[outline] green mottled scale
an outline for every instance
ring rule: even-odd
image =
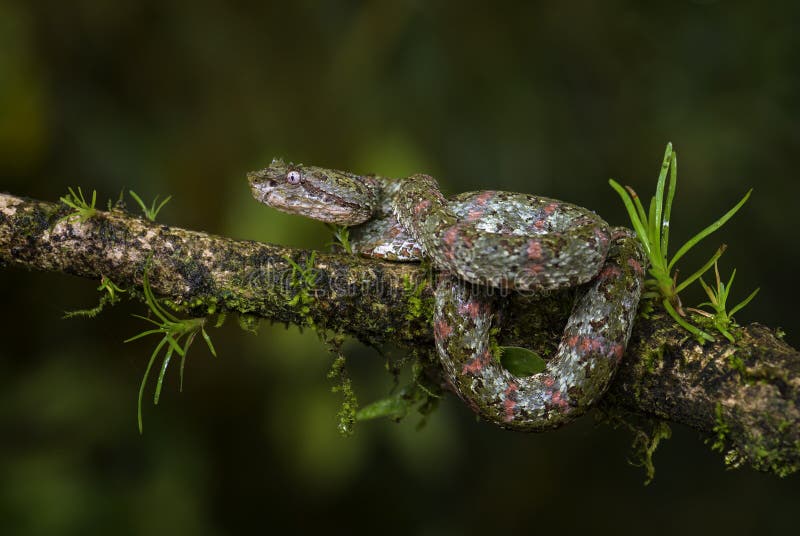
[[[470,192],[446,200],[433,178],[421,174],[402,179],[362,176],[310,166],[291,165],[275,159],[268,168],[248,175],[254,197],[277,209],[331,223],[353,226],[353,246],[362,254],[393,260],[417,260],[426,256],[441,273],[435,290],[434,335],[438,352],[448,379],[461,397],[482,417],[505,427],[524,430],[541,430],[558,426],[585,412],[605,391],[625,350],[641,290],[646,258],[629,231],[611,228],[591,211],[564,202],[531,195],[497,191]],[[583,285],[555,356],[547,362],[546,371],[522,378],[510,374],[490,352],[489,335],[499,310],[489,286],[530,292],[560,288]]]

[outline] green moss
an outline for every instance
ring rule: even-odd
[[[642,364],[647,372],[652,374],[656,372],[658,365],[663,361],[664,353],[664,349],[663,345],[660,345],[653,350],[645,352],[641,359]]]
[[[755,469],[762,471],[770,472],[780,477],[785,477],[794,473],[800,469],[800,465],[797,461],[789,462],[786,460],[798,460],[797,453],[800,452],[800,441],[795,441],[793,446],[787,445],[784,447],[771,447],[766,445],[764,437],[748,434],[747,439],[747,444],[744,449],[744,455]]]
[[[495,361],[499,363],[501,362],[502,355],[503,351],[498,339],[501,331],[499,327],[493,327],[489,330],[488,337],[488,341],[489,349],[490,353]]]
[[[330,389],[335,393],[341,393],[343,400],[339,412],[337,413],[338,423],[338,429],[341,434],[347,436],[352,435],[355,422],[358,411],[358,403],[357,398],[353,389],[352,382],[346,369],[346,359],[340,350],[344,338],[340,335],[335,335],[332,339],[328,341],[332,346],[332,350],[337,354],[328,373],[328,379],[338,382]]]
[[[424,317],[427,308],[423,294],[428,285],[428,281],[424,279],[415,285],[409,276],[403,277],[403,290],[409,294],[407,300],[408,308],[405,315],[406,320],[414,320]],[[430,318],[434,315],[431,307],[431,316],[427,317]]]
[[[290,286],[295,292],[294,297],[287,302],[287,305],[296,309],[302,320],[301,325],[314,326],[314,321],[310,314],[311,307],[310,306],[314,299],[313,290],[316,284],[317,274],[314,268],[316,252],[312,252],[307,258],[304,266],[301,266],[288,256],[283,257],[292,267]]]
[[[792,445],[780,439],[791,432],[792,422],[781,419],[774,426],[775,432],[766,433],[762,431],[756,433],[747,431],[743,432],[744,439],[742,443],[729,447],[731,432],[730,426],[724,421],[722,404],[717,403],[715,410],[715,423],[713,430],[716,435],[710,449],[719,452],[723,452],[728,449],[725,455],[725,463],[730,467],[735,468],[747,463],[757,470],[771,473],[781,477],[785,477],[798,471],[800,464],[797,460],[800,456],[800,441],[795,441]],[[770,421],[772,416],[767,415],[765,420]],[[771,438],[768,443],[767,437]]]
[[[50,220],[60,213],[60,205],[55,205],[52,211],[38,210],[22,210],[17,212],[12,219],[14,228],[13,235],[32,237],[40,236],[51,224]]]
[[[768,471],[780,477],[785,477],[800,470],[800,440],[791,441],[790,437],[794,435],[792,429],[795,423],[781,418],[768,411],[763,418],[769,422],[774,430],[767,434],[747,434],[746,439],[748,443],[744,453],[751,454],[755,458],[754,467],[763,471]]]
[[[634,436],[633,447],[637,457],[635,465],[643,467],[646,472],[645,486],[651,483],[655,475],[655,467],[653,461],[653,456],[662,440],[671,438],[671,429],[665,421],[657,421],[653,426],[649,433],[643,430],[637,430]]]
[[[724,421],[722,404],[718,401],[715,407],[715,424],[712,430],[715,435],[714,441],[711,445],[712,451],[722,452],[725,450],[727,438],[730,433],[730,429],[726,422]]]
[[[219,312],[220,306],[220,298],[213,296],[197,296],[186,302],[182,303],[166,300],[161,300],[172,309],[177,312],[200,314],[207,316],[213,315]]]
[[[251,333],[256,334],[258,330],[260,322],[260,317],[255,315],[245,314],[238,314],[237,317],[239,327],[243,330]]]
[[[729,366],[738,373],[741,379],[745,383],[752,383],[753,379],[749,373],[746,365],[743,359],[734,352],[729,355],[727,359]]]
[[[405,315],[405,319],[411,321],[419,319],[432,319],[434,302],[432,295],[426,298],[424,295],[425,291],[429,284],[428,280],[424,279],[416,284],[411,280],[409,276],[404,276],[402,282],[403,290],[408,294],[407,301],[407,309]]]
[[[655,468],[653,457],[661,441],[671,437],[671,429],[666,421],[642,416],[615,406],[603,404],[597,409],[601,410],[595,413],[597,419],[616,428],[623,427],[629,430],[633,435],[633,440],[631,445],[633,457],[628,460],[631,465],[644,468],[646,475],[644,484],[648,485],[655,477]]]

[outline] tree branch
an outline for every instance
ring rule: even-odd
[[[344,254],[321,254],[251,241],[241,241],[153,223],[116,208],[81,221],[64,205],[0,194],[0,264],[63,272],[90,278],[110,277],[119,287],[140,288],[146,266],[153,291],[193,316],[229,311],[290,323],[315,326],[346,333],[373,344],[391,342],[407,348],[432,349],[430,274],[419,264],[390,263]],[[661,419],[687,425],[711,437],[712,447],[725,453],[726,461],[733,465],[745,464],[783,476],[800,468],[800,353],[783,342],[779,334],[755,323],[736,331],[739,339],[735,345],[718,336],[718,342],[701,346],[669,319],[656,315],[637,321],[627,353],[603,404],[606,411]],[[571,300],[569,292],[540,297],[509,295],[502,314],[501,343],[539,347],[556,342]],[[310,299],[294,300],[299,293]],[[313,276],[303,279],[302,271]]]

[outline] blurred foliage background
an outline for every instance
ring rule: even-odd
[[[800,138],[800,6],[794,2],[527,2],[486,5],[457,2],[226,2],[215,0],[137,2],[4,0],[0,2],[0,190],[55,201],[71,185],[97,189],[103,204],[131,187],[144,197],[173,194],[159,221],[230,236],[321,249],[330,239],[320,224],[271,212],[250,198],[244,174],[277,156],[330,167],[399,176],[420,171],[434,174],[448,192],[487,188],[529,191],[589,206],[617,225],[627,221],[622,205],[606,181],[611,176],[650,196],[664,147],[671,139],[679,153],[680,173],[672,235],[676,244],[723,213],[752,185],[756,192],[742,212],[682,265],[690,271],[724,241],[730,246],[721,263],[724,274],[738,268],[733,300],[760,285],[761,293],[738,319],[784,327],[791,345],[800,343],[793,282],[798,264],[796,164]],[[377,533],[452,534],[557,528],[601,532],[775,534],[795,527],[800,480],[728,469],[695,432],[678,426],[656,454],[657,479],[643,488],[644,472],[628,464],[631,436],[585,419],[558,432],[536,435],[511,434],[477,422],[463,405],[449,397],[420,432],[416,421],[363,423],[349,439],[336,434],[338,400],[325,376],[331,358],[313,333],[263,324],[257,337],[239,330],[234,321],[212,332],[220,358],[214,360],[200,343],[189,354],[184,392],[178,394],[177,373],[171,373],[159,406],[145,405],[145,435],[137,435],[136,390],[154,341],[121,342],[142,329],[140,303],[121,304],[93,320],[61,320],[62,312],[95,304],[97,282],[6,268],[0,274],[4,305],[0,365],[0,533],[13,534],[226,534],[277,527]],[[378,354],[351,342],[345,348],[361,403],[386,395],[393,382]],[[689,304],[702,301],[698,290],[686,294]]]

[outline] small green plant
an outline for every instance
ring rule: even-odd
[[[316,283],[317,274],[314,268],[316,251],[312,253],[306,260],[305,266],[301,266],[288,256],[283,257],[292,267],[290,286],[297,291],[295,295],[287,304],[293,307],[298,307],[300,314],[310,327],[314,325],[313,319],[310,315],[310,304],[315,300],[311,292]]]
[[[59,219],[58,221],[67,220],[74,218],[81,222],[84,222],[92,217],[97,213],[96,204],[96,190],[92,190],[92,198],[91,203],[87,203],[81,188],[77,186],[77,194],[72,187],[68,187],[68,194],[60,198],[61,202],[73,209],[73,212]]]
[[[330,230],[332,231],[334,240],[328,245],[341,248],[343,252],[350,254],[354,253],[352,245],[350,241],[350,227],[339,225],[329,225]]]
[[[207,318],[197,318],[179,319],[168,311],[158,303],[149,284],[148,269],[145,269],[143,277],[143,291],[146,303],[150,311],[159,321],[140,315],[132,315],[156,326],[156,328],[144,331],[124,341],[126,343],[154,334],[162,334],[162,338],[153,351],[146,368],[139,388],[137,408],[137,417],[139,432],[143,432],[142,415],[142,402],[144,391],[150,371],[157,357],[163,348],[167,347],[163,357],[154,395],[154,405],[158,404],[165,374],[173,354],[177,353],[181,357],[180,368],[180,389],[182,393],[185,360],[187,351],[193,342],[198,332],[202,335],[212,355],[216,358],[216,353],[210,338],[205,329]]]
[[[668,246],[671,211],[676,188],[677,176],[677,155],[668,143],[658,179],[655,197],[651,198],[648,211],[646,211],[634,190],[629,187],[624,188],[611,178],[609,183],[622,199],[634,229],[648,256],[650,263],[649,273],[652,277],[646,281],[645,298],[659,298],[665,309],[676,322],[690,332],[700,341],[713,341],[714,337],[686,321],[679,294],[685,288],[704,274],[724,252],[724,246],[720,248],[702,267],[680,283],[677,282],[677,270],[673,271],[676,263],[690,250],[702,240],[725,224],[744,204],[751,195],[752,189],[728,212],[684,243],[672,257],[668,258]],[[664,190],[668,171],[670,178],[666,196]]]
[[[747,305],[759,292],[760,288],[756,288],[748,297],[727,311],[727,300],[737,271],[734,269],[727,285],[721,281],[717,262],[714,262],[714,269],[716,284],[714,290],[700,277],[700,283],[708,296],[710,300],[702,303],[697,307],[710,307],[713,312],[710,312],[696,308],[686,308],[689,310],[711,319],[715,328],[731,342],[735,342],[733,335],[729,332],[730,325],[734,322],[733,315]]]
[[[168,196],[156,206],[159,196],[157,195],[154,199],[150,207],[148,208],[141,198],[134,191],[130,190],[129,195],[135,200],[142,210],[147,219],[153,222],[155,221],[158,214],[163,207],[170,201],[172,196]]]
[[[84,316],[93,318],[99,314],[106,305],[114,305],[120,301],[120,293],[126,292],[105,276],[101,276],[101,284],[97,288],[98,291],[105,291],[96,307],[89,309],[78,310],[66,312],[63,318],[71,318],[79,316]]]
[[[117,206],[121,206],[123,202],[124,192],[124,190],[121,190],[119,194],[118,198],[115,202],[110,197],[107,201],[107,209],[109,212],[113,210]]]

